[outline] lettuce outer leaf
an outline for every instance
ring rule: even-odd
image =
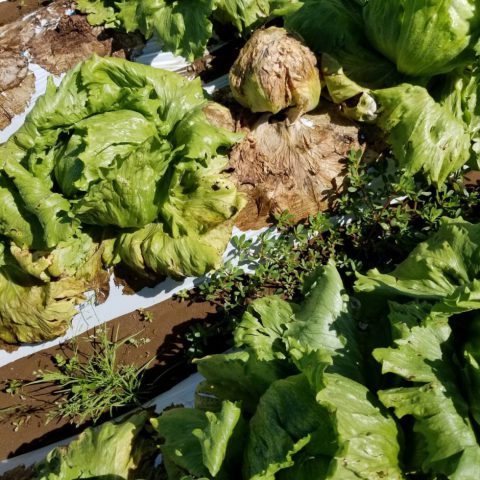
[[[448,324],[448,317],[439,313],[426,314],[422,317],[412,316],[408,326],[404,323],[405,313],[411,311],[414,307],[397,304],[391,304],[390,320],[397,336],[394,347],[377,349],[372,354],[382,365],[382,372],[395,374],[416,385],[396,388],[379,392],[379,398],[386,407],[393,408],[397,417],[412,416],[414,420],[413,431],[424,451],[420,467],[425,474],[442,474],[454,479],[474,480],[480,473],[480,449],[469,418],[468,406],[457,383],[457,377],[453,369],[452,357],[453,352],[449,344],[451,330]]]
[[[249,436],[245,452],[244,477],[253,480],[274,480],[277,473],[294,465],[294,455],[305,448],[310,456],[332,456],[335,451],[336,438],[326,411],[315,401],[315,394],[305,376],[300,374],[276,381],[269,388],[260,400],[255,414],[252,418],[249,425]]]
[[[146,472],[154,450],[150,441],[144,436],[143,429],[149,417],[149,413],[144,411],[136,413],[118,423],[111,421],[107,422],[96,428],[90,428],[81,433],[77,440],[72,441],[67,447],[58,447],[49,453],[46,459],[35,467],[35,480],[73,480],[91,478],[119,479],[142,478],[141,467]]]
[[[329,263],[318,271],[313,282],[306,293],[304,302],[299,306],[285,302],[276,297],[268,297],[254,301],[235,331],[235,341],[237,346],[246,345],[253,349],[259,359],[268,360],[286,358],[309,359],[308,354],[313,353],[314,362],[318,362],[322,356],[327,364],[334,363],[332,368],[351,378],[362,381],[361,356],[355,333],[356,326],[348,309],[348,297],[346,297],[341,279],[333,263]],[[279,348],[279,341],[285,345]]]
[[[262,19],[265,20],[270,16],[270,4],[269,0],[217,0],[216,5],[215,18],[221,22],[227,24],[232,24],[239,32],[250,31],[254,25],[259,23]]]
[[[167,412],[163,415],[175,415],[176,427],[167,429],[173,443],[178,439],[179,425],[189,425],[185,432],[188,437],[183,443],[179,440],[178,458],[171,461],[165,458],[169,479],[189,478],[181,475],[206,475],[206,464],[199,445],[192,443],[195,435],[188,433],[196,428],[204,431],[205,412],[219,412],[224,401],[237,402],[248,425],[240,443],[244,451],[229,460],[229,465],[238,465],[232,478],[237,478],[241,467],[244,478],[252,480],[297,479],[403,479],[399,463],[399,434],[394,421],[365,386],[346,376],[363,377],[353,370],[362,370],[357,356],[354,321],[349,313],[348,304],[339,275],[332,263],[317,272],[307,288],[307,299],[300,305],[289,304],[277,297],[267,297],[253,302],[238,328],[235,337],[237,346],[243,345],[244,351],[210,356],[196,361],[199,371],[206,379],[197,389],[196,410],[183,409],[174,414]],[[227,450],[238,447],[238,442],[230,440]],[[226,471],[222,465],[218,478]],[[167,435],[159,428],[160,436]],[[200,424],[192,429],[194,421]]]
[[[389,274],[382,274],[376,269],[370,270],[366,276],[359,274],[355,287],[358,292],[374,292],[384,295],[401,295],[413,298],[431,300],[435,301],[434,310],[450,314],[476,309],[480,307],[480,224],[471,224],[465,221],[445,219],[437,232],[424,242],[420,243],[403,262],[398,265],[394,271]]]
[[[469,164],[472,168],[479,169],[480,165],[479,161],[480,157],[480,72],[478,65],[472,65],[467,67],[461,71],[455,71],[446,76],[433,91],[436,99],[459,119],[465,123],[472,142],[471,149],[470,163]]]
[[[212,24],[209,18],[214,10],[214,0],[175,0],[171,2],[163,0],[148,0],[137,3],[136,17],[140,30],[147,38],[151,37],[154,31],[158,34],[166,49],[177,55],[183,55],[186,59],[191,61],[204,55],[207,43],[212,34]]]
[[[6,245],[0,242],[0,338],[9,343],[27,342],[32,343],[51,339],[64,334],[72,317],[77,313],[75,306],[84,300],[84,292],[96,284],[100,274],[103,245],[96,244],[86,233],[58,245],[55,250],[33,257],[29,250],[20,248],[12,244],[9,251]]]
[[[380,404],[371,392],[363,385],[339,374],[324,373],[323,381],[324,387],[317,394],[317,400],[319,404],[326,408],[331,416],[339,446],[325,478],[331,480],[363,479],[367,480],[382,479],[400,480],[404,478],[398,461],[400,450],[398,439],[400,435],[394,420],[382,409]]]
[[[384,132],[395,156],[400,166],[405,169],[407,175],[423,172],[429,181],[435,184],[442,184],[450,174],[462,167],[470,159],[470,138],[465,124],[433,99],[425,88],[408,84],[402,84],[395,87],[374,91],[373,96],[379,105],[378,116],[376,123]]]
[[[77,0],[77,8],[82,12],[87,14],[88,22],[92,25],[105,25],[106,28],[117,26],[117,24],[114,5],[115,5],[115,1],[93,0]]]
[[[232,445],[239,441],[238,435],[242,427],[241,412],[240,408],[232,402],[227,401],[222,403],[221,409],[218,413],[201,411],[196,409],[176,408],[166,411],[158,418],[150,420],[162,441],[161,450],[170,478],[184,478],[183,474],[188,472],[197,478],[210,476],[221,480],[230,478],[227,473],[228,457],[231,453]]]
[[[108,27],[123,27],[127,32],[140,31],[148,40],[155,32],[166,50],[182,56],[191,61],[204,56],[207,45],[213,33],[212,19],[233,26],[240,34],[248,34],[256,27],[273,17],[285,15],[294,11],[302,4],[297,0],[148,0],[144,1],[134,0],[121,0],[117,2],[110,0],[81,0],[77,3],[80,11],[88,14],[88,21],[93,25],[104,24]]]
[[[388,58],[395,63],[399,72],[416,77],[429,77],[450,71],[462,64],[469,63],[473,58],[472,52],[468,50],[479,36],[479,4],[477,0],[400,0],[396,1],[370,0],[363,7],[364,28],[367,36],[374,47]]]
[[[336,59],[343,68],[347,76],[364,87],[375,88],[381,88],[391,86],[398,83],[400,76],[396,70],[394,64],[374,50],[369,43],[365,35],[361,7],[351,0],[304,0],[300,9],[285,17],[286,28],[298,33],[310,48],[317,53],[325,53]]]
[[[14,241],[19,248],[28,247],[40,248],[43,243],[42,236],[42,228],[37,218],[29,212],[25,208],[22,204],[21,198],[13,183],[7,178],[3,172],[0,172],[0,203],[2,207],[0,210],[0,234]]]
[[[295,373],[294,369],[286,367],[278,362],[269,362],[263,361],[247,351],[241,351],[228,354],[217,354],[195,360],[199,373],[207,379],[197,388],[195,405],[201,409],[208,409],[212,402],[212,397],[219,399],[220,401],[229,400],[233,402],[241,402],[242,410],[246,416],[251,416],[255,411],[259,400],[272,383],[290,374]]]
[[[462,350],[463,364],[463,369],[464,387],[467,394],[471,414],[478,426],[480,426],[480,399],[478,393],[480,390],[480,318],[477,314],[468,329],[468,339],[463,346]]]

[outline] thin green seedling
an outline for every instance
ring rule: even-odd
[[[35,373],[37,380],[25,383],[23,387],[30,387],[38,385],[45,387],[53,387],[53,394],[57,395],[58,399],[48,414],[47,421],[58,418],[68,418],[71,423],[83,423],[89,419],[95,423],[108,411],[111,417],[114,410],[123,407],[131,407],[140,406],[142,397],[146,394],[142,386],[142,379],[145,371],[154,359],[149,360],[141,366],[119,363],[118,358],[119,348],[137,338],[138,332],[118,342],[118,328],[115,333],[113,341],[109,339],[106,329],[101,329],[91,340],[93,352],[82,362],[77,343],[73,344],[72,354],[67,357],[63,355],[56,355],[54,359],[57,369],[44,371],[40,370]]]

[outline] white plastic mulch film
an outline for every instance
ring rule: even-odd
[[[206,279],[206,277],[189,277],[180,282],[169,278],[152,288],[145,288],[133,295],[123,295],[121,286],[116,285],[112,277],[110,280],[110,293],[108,298],[102,305],[96,305],[94,296],[90,295],[88,300],[79,306],[78,313],[74,318],[70,327],[65,335],[54,340],[33,345],[23,345],[11,353],[0,349],[0,367],[32,354],[62,343],[108,321],[141,308],[147,308],[166,300],[183,290],[192,288]],[[141,54],[135,58],[136,62],[170,70],[181,72],[188,68],[189,64],[184,58],[162,51],[158,39],[152,38],[147,43]],[[5,142],[23,123],[28,112],[32,109],[35,102],[45,91],[48,77],[52,75],[56,86],[61,82],[62,76],[54,76],[36,64],[30,63],[29,68],[35,76],[35,92],[24,112],[14,117],[10,125],[0,132],[0,143]],[[188,406],[193,404],[195,387],[202,378],[196,373],[169,391],[159,396],[148,404],[156,406],[157,413],[172,404],[183,404]],[[27,454],[0,461],[0,475],[22,464],[28,466],[33,464],[44,458],[49,451],[57,445],[67,444],[75,437],[72,437]],[[226,75],[204,86],[208,94],[229,84]],[[235,261],[235,248],[230,243],[224,255],[225,260]],[[232,235],[244,233],[247,239],[258,237],[260,231],[241,232],[235,228]],[[71,15],[71,11],[66,10],[65,15]],[[22,53],[28,56],[28,52]]]

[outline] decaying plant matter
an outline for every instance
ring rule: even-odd
[[[233,174],[241,191],[247,194],[249,203],[236,222],[243,228],[250,228],[264,225],[271,215],[287,210],[298,220],[327,208],[331,196],[341,188],[345,168],[345,158],[350,150],[362,148],[358,140],[359,129],[353,122],[341,116],[335,106],[325,101],[319,109],[304,115],[292,125],[288,118],[280,119],[270,114],[246,118],[237,121],[237,127],[247,132],[244,140],[235,146],[230,155],[230,166],[235,169]]]
[[[241,51],[230,72],[230,85],[234,98],[242,105],[255,112],[268,112],[277,113],[289,107],[288,115],[292,122],[305,112],[311,111],[319,104],[321,88],[319,73],[316,67],[316,59],[313,53],[295,36],[284,29],[275,27],[262,30],[257,30],[252,36]]]

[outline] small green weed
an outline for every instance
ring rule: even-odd
[[[289,300],[299,299],[304,279],[320,265],[333,258],[348,287],[354,282],[355,272],[364,272],[378,264],[378,258],[382,258],[384,268],[392,267],[404,258],[413,247],[437,229],[442,216],[461,217],[470,221],[480,221],[480,192],[478,187],[464,185],[460,176],[451,178],[448,183],[438,188],[423,184],[418,180],[397,170],[393,160],[380,158],[369,165],[362,161],[362,153],[352,151],[347,159],[348,183],[343,191],[333,203],[329,212],[312,215],[303,222],[295,225],[290,214],[285,212],[275,218],[275,227],[265,230],[255,241],[242,235],[232,239],[236,257],[235,261],[226,262],[222,268],[211,275],[209,280],[190,292],[180,292],[179,298],[213,302],[233,320],[225,321],[222,327],[226,330],[234,328],[235,320],[253,299],[272,293],[278,294]],[[192,332],[191,339],[193,352],[200,347],[198,337]],[[219,335],[217,326],[212,334]],[[203,332],[203,337],[208,336],[208,332]]]
[[[90,338],[93,350],[86,360],[82,361],[77,345],[73,344],[73,353],[67,357],[59,354],[54,357],[57,370],[53,371],[41,371],[34,372],[38,379],[24,384],[23,388],[39,385],[46,387],[52,386],[59,398],[48,414],[48,421],[57,418],[68,418],[72,423],[77,422],[82,423],[87,420],[91,420],[95,423],[106,412],[112,413],[114,409],[127,406],[138,406],[143,395],[142,388],[142,377],[150,361],[140,367],[133,365],[118,363],[118,351],[121,346],[136,340],[135,335],[120,341],[110,339],[105,329],[99,329],[96,334]]]

